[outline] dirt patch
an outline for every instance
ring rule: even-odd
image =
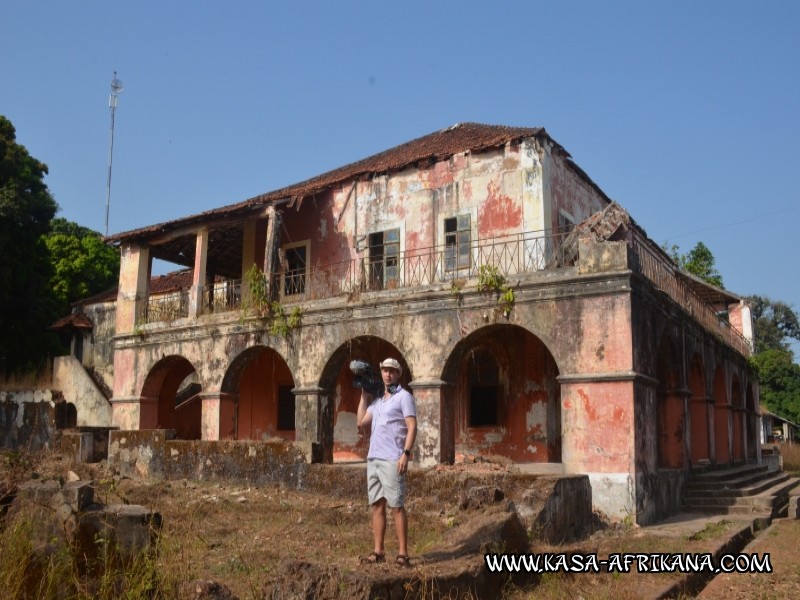
[[[768,552],[773,573],[723,574],[716,577],[698,597],[705,599],[746,599],[757,598],[765,600],[777,600],[787,598],[800,598],[800,521],[796,519],[778,520],[742,551],[746,553],[757,553],[761,556]]]

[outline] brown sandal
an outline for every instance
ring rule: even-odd
[[[385,554],[379,553],[373,551],[371,554],[366,557],[362,557],[360,560],[360,564],[365,565],[377,564],[386,563]]]
[[[410,568],[411,564],[410,559],[408,555],[398,554],[395,561],[396,566],[402,568]]]

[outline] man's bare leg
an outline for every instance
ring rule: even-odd
[[[376,554],[384,554],[384,544],[386,525],[386,499],[382,498],[372,505],[372,524],[374,543],[374,550]]]
[[[393,508],[393,516],[398,543],[398,554],[401,555],[408,556],[408,549],[407,545],[408,533],[408,526],[407,515],[404,507],[400,507],[398,508]]]

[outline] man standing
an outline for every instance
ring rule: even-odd
[[[362,561],[366,563],[385,563],[384,541],[386,526],[386,505],[392,509],[398,543],[397,566],[410,567],[407,542],[408,534],[407,515],[404,506],[407,470],[411,452],[416,436],[416,408],[413,396],[398,384],[403,369],[395,358],[386,358],[380,365],[384,389],[384,395],[370,404],[370,395],[362,390],[357,416],[357,423],[360,428],[371,424],[371,435],[367,468],[369,502],[372,509],[372,524],[374,543],[374,551]]]

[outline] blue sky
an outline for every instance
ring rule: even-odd
[[[44,1],[7,0],[0,19],[0,111],[14,122],[19,142],[51,168],[47,182],[65,217],[102,232],[104,228],[109,137],[108,91],[114,70],[124,83],[116,118],[110,234],[230,204],[303,179],[461,121],[544,127],[609,195],[623,205],[658,244],[667,241],[687,252],[700,239],[712,249],[727,288],[737,293],[769,295],[800,308],[797,249],[800,194],[795,181],[800,161],[800,2],[678,1],[403,1],[186,2]]]

